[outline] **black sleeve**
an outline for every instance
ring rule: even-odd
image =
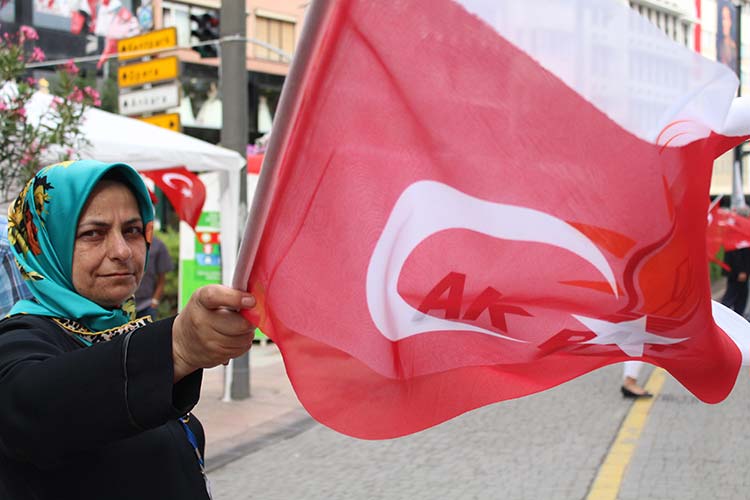
[[[724,263],[730,268],[728,271],[724,270],[724,274],[730,278],[728,279],[736,280],[737,276],[741,270],[737,268],[739,263],[738,260],[739,255],[738,251],[734,250],[725,252],[724,259]]]
[[[41,467],[54,465],[66,455],[95,448],[157,426],[188,411],[198,400],[202,374],[200,370],[174,385],[171,340],[172,319],[156,322],[107,342],[101,342],[89,347],[81,347],[59,327],[47,319],[21,316],[8,319],[0,324],[0,451],[13,458],[31,462]]]
[[[173,317],[147,325],[124,339],[124,373],[127,398],[128,415],[135,427],[143,429],[154,427],[162,424],[167,420],[183,415],[192,409],[198,401],[202,376],[202,370],[194,372],[176,384],[173,383],[172,334]]]

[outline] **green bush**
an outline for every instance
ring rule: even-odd
[[[158,310],[158,317],[163,318],[175,315],[178,311],[178,283],[179,243],[179,232],[168,227],[166,231],[161,231],[156,234],[164,243],[168,250],[174,264],[174,270],[166,274],[166,280],[164,292]]]
[[[709,270],[710,282],[713,283],[721,279],[722,279],[722,269],[719,265],[714,262],[709,262]],[[716,259],[719,261],[723,261],[724,255],[724,251],[722,247],[718,253],[717,252]]]

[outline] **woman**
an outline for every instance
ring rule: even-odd
[[[134,319],[133,295],[143,274],[152,232],[152,209],[148,193],[136,171],[124,164],[104,164],[93,160],[57,164],[40,171],[26,186],[9,211],[9,237],[17,262],[35,298],[17,303],[0,325],[0,499],[206,499],[210,497],[202,468],[203,432],[199,422],[189,412],[198,400],[203,368],[215,366],[247,351],[251,347],[253,327],[237,310],[255,306],[250,294],[220,286],[201,287],[178,316],[153,323]]]

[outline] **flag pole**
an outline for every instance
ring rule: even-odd
[[[710,213],[716,205],[720,202],[723,197],[724,196],[720,194],[715,198],[711,202],[709,206],[708,211]]]
[[[339,1],[323,0],[314,0],[309,8],[301,36],[282,90],[268,146],[262,165],[260,175],[238,254],[237,263],[233,278],[233,288],[246,290],[259,244],[267,219],[277,180],[277,166],[286,152],[285,147],[289,142],[294,126],[290,117],[295,116],[306,86],[312,55],[325,38],[319,29]]]
[[[246,11],[244,2],[229,1],[221,3],[220,11],[221,15],[220,31],[224,41],[218,46],[219,63],[219,86],[222,99],[222,125],[220,142],[223,147],[236,151],[246,160],[248,137],[248,98],[247,89],[246,44],[230,41],[228,35],[236,35],[239,39],[246,35]],[[226,376],[232,400],[250,398],[250,361],[249,352],[237,357],[225,373],[231,369],[231,375]],[[246,161],[239,173],[239,212],[241,221],[247,209],[247,172]],[[236,232],[239,238],[239,227]]]

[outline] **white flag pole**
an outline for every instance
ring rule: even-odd
[[[284,148],[288,144],[294,123],[290,123],[291,117],[296,115],[306,84],[311,55],[322,42],[323,37],[320,28],[334,9],[336,2],[329,0],[316,0],[309,7],[300,39],[297,45],[298,49],[293,58],[289,73],[283,87],[267,151],[264,158],[256,190],[240,247],[233,279],[233,287],[237,289],[246,289],[263,231],[267,220],[271,202],[278,178],[277,165],[286,152]]]

